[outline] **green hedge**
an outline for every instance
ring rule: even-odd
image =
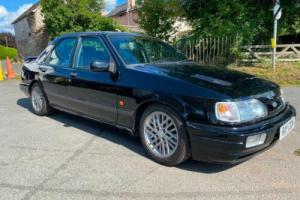
[[[10,59],[16,59],[18,54],[17,51],[17,49],[13,48],[11,48],[3,46],[0,45],[0,60],[6,59],[7,55]]]

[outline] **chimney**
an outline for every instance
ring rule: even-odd
[[[131,9],[129,10],[134,9],[135,5],[135,0],[128,0],[128,8]]]

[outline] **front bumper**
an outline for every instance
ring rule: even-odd
[[[23,81],[21,83],[20,81],[19,87],[22,92],[27,96],[30,96],[29,88],[30,89],[29,87],[30,83]]]
[[[293,117],[296,116],[296,110],[292,106],[287,104],[286,108],[278,115],[270,119],[251,125],[239,127],[230,127],[218,126],[187,122],[187,129],[190,137],[192,156],[194,160],[217,163],[230,163],[232,164],[242,162],[249,159],[255,155],[268,149],[274,145],[279,139],[279,130],[281,126]],[[267,136],[264,144],[250,148],[245,148],[247,136],[259,134],[265,132]]]

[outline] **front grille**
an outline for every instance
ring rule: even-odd
[[[284,100],[283,101],[282,97],[278,96],[274,96],[271,98],[260,98],[260,99],[264,104],[267,108],[268,112],[268,117],[271,117],[276,115],[282,111],[284,109],[285,105]]]

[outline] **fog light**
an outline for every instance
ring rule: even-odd
[[[246,146],[246,148],[249,148],[263,144],[264,144],[266,137],[266,133],[262,133],[264,134],[261,134],[250,136],[247,137]]]

